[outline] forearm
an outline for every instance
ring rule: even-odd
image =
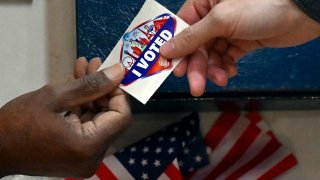
[[[320,1],[318,0],[293,0],[297,6],[311,18],[319,23],[320,23]]]
[[[1,116],[1,109],[0,109],[0,178],[1,178],[8,175],[8,166],[6,165],[7,159],[6,147],[5,138],[7,138],[5,134],[5,131],[3,125],[3,118]]]
[[[6,107],[10,106],[10,102],[4,106],[0,108],[0,178],[4,176],[12,175],[17,173],[16,165],[20,163],[16,159],[20,157],[18,155],[16,152],[22,151],[22,148],[15,148],[14,145],[17,144],[23,144],[14,139],[18,139],[14,137],[23,137],[22,132],[7,123],[13,119],[14,115],[19,114],[19,112],[14,112],[13,108],[7,109],[6,111]],[[19,120],[15,120],[16,123]],[[8,114],[8,111],[10,115],[5,115]],[[17,107],[16,110],[18,109]],[[26,117],[28,116],[23,116]]]

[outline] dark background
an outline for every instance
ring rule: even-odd
[[[217,86],[210,82],[207,83],[206,94],[201,98],[192,98],[189,94],[188,84],[185,78],[177,78],[171,75],[160,88],[152,101],[165,99],[169,100],[198,101],[233,100],[258,100],[258,101],[279,99],[282,100],[312,100],[319,99],[320,81],[320,63],[319,59],[320,55],[320,40],[318,39],[304,45],[296,47],[279,49],[269,49],[259,50],[249,54],[240,60],[238,64],[239,71],[239,75],[234,78],[230,79],[228,86],[222,88]],[[84,56],[88,59],[98,56],[105,60],[106,58],[127,28],[145,1],[141,0],[77,0],[77,42],[78,56]],[[159,0],[157,1],[175,13],[180,8],[185,0]],[[287,106],[294,102],[286,102]],[[283,105],[278,104],[280,108]],[[316,102],[306,103],[311,104]]]

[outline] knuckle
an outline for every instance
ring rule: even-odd
[[[131,125],[132,121],[132,120],[131,116],[120,114],[117,115],[117,120],[112,122],[114,123],[110,125],[113,127],[111,132],[110,132],[108,137],[105,138],[107,138],[106,142],[110,142],[113,139],[117,137],[127,129]]]
[[[182,35],[183,33],[182,39],[184,43],[184,44],[186,47],[189,43],[194,42],[197,40],[197,36],[194,30],[193,26],[191,26],[183,30]]]
[[[127,129],[127,128],[131,126],[132,122],[132,118],[131,113],[127,113],[122,115],[122,120],[119,126],[121,131],[123,131]]]
[[[56,90],[55,86],[51,85],[46,85],[36,91],[35,94],[39,95],[38,96],[38,98],[35,98],[40,100],[43,101],[43,98],[47,98],[46,99],[45,103],[52,107],[56,105],[57,105],[57,99],[61,98],[58,95],[57,88]]]
[[[206,24],[209,24],[211,26],[219,26],[219,28],[220,28],[224,27],[225,23],[225,19],[224,21],[221,14],[222,13],[224,14],[225,12],[221,10],[218,7],[215,11],[211,11],[208,15],[208,18],[204,19],[206,20]]]
[[[102,87],[108,82],[107,77],[103,74],[105,73],[99,72],[91,75],[87,75],[82,78],[82,80],[85,86],[89,88],[90,89],[98,89]]]
[[[125,115],[123,118],[124,120],[123,127],[124,129],[128,128],[132,123],[132,119],[131,115],[127,114],[129,115]]]
[[[130,105],[129,97],[125,95],[125,99],[126,101],[125,105],[122,105],[122,107],[123,107],[121,111],[118,111],[118,112],[120,116],[120,122],[119,120],[120,124],[120,128],[122,129],[126,129],[131,125],[133,120],[132,115],[132,113]]]
[[[55,109],[55,111],[60,111],[69,107],[72,106],[72,102],[69,96],[64,91],[62,87],[62,85],[55,86],[51,85],[46,85],[40,89],[40,95],[41,93],[43,97],[46,97],[46,103],[51,107]]]
[[[223,3],[217,5],[214,11],[212,11],[208,14],[208,18],[205,18],[206,22],[210,27],[214,26],[219,27],[219,35],[225,37],[230,37],[230,32],[234,29],[235,21],[240,17],[236,14],[234,14],[238,12],[237,8],[232,6],[231,7],[226,5]]]
[[[97,130],[96,126],[93,121],[89,122],[85,123],[87,124],[83,124],[82,132],[85,138],[86,137],[93,137],[97,134]]]

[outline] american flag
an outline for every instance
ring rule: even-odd
[[[250,112],[245,115],[238,112],[223,112],[211,128],[204,138],[210,152],[209,154],[210,164],[194,172],[191,178],[195,180],[202,179],[212,179],[225,180],[241,179],[245,180],[252,179],[273,179],[296,165],[297,161],[293,154],[280,143],[272,132],[269,127],[262,119],[259,113],[255,112]]]
[[[272,179],[280,175],[297,164],[297,161],[293,154],[284,147],[277,139],[268,126],[257,112],[250,112],[246,114],[242,114],[238,112],[223,112],[215,122],[203,138],[199,126],[199,117],[195,112],[179,122],[175,123],[144,139],[106,158],[101,164],[97,172],[91,179],[111,180],[116,179],[124,180],[137,179],[148,180],[158,179],[165,180],[172,179],[176,180],[185,179],[193,179],[197,180],[206,179],[242,179],[246,180],[251,179]]]
[[[179,122],[175,123],[144,139],[110,156],[105,159],[92,179],[98,179],[105,180],[103,179],[113,180],[118,179],[123,180],[140,179],[144,180],[151,179],[163,179],[161,180],[173,179],[177,180],[181,179],[189,173],[208,164],[208,157],[199,125],[199,118],[197,114],[193,113]]]

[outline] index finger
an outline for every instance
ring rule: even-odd
[[[192,25],[199,21],[203,18],[209,13],[212,8],[220,2],[219,0],[187,0],[183,5],[177,14],[182,19],[189,24]]]
[[[196,9],[195,8],[194,4],[194,0],[187,0],[183,5],[179,11],[178,10],[177,16],[178,16],[182,19],[187,23],[191,25],[197,22],[201,19],[200,15],[198,14]]]
[[[110,95],[108,103],[108,111],[106,112],[101,113],[94,118],[94,123],[96,128],[96,132],[100,135],[101,139],[101,140],[106,141],[112,140],[114,138],[120,133],[122,132],[130,125],[131,121],[131,111],[128,96],[119,88],[112,93]]]

